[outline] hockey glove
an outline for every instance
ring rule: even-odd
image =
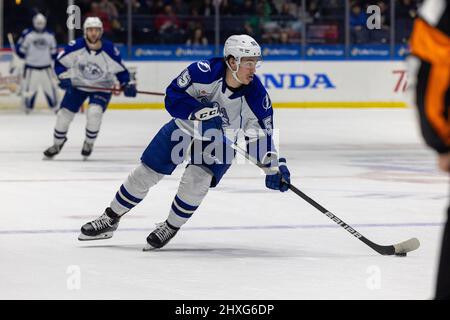
[[[287,167],[285,158],[280,158],[278,162],[279,162],[279,170],[278,172],[274,174],[266,175],[265,183],[267,188],[280,191],[283,192],[287,191],[289,189],[290,179],[290,173]]]
[[[133,84],[126,84],[123,89],[124,95],[127,97],[136,97],[137,93],[137,90],[135,85]]]
[[[70,78],[65,78],[67,79],[61,79],[59,85],[61,89],[66,90],[66,93],[70,93],[72,90],[73,86]]]

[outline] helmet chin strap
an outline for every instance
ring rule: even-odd
[[[237,67],[236,71],[232,70],[231,66],[229,65],[228,61],[225,61],[226,64],[229,70],[230,70],[233,77],[237,82],[243,85],[246,85],[237,77],[237,73],[239,69],[239,63],[237,63]]]

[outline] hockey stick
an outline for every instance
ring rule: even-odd
[[[79,86],[74,86],[74,88],[81,88],[95,90],[112,92],[114,93],[118,93],[123,92],[123,89],[121,88],[104,88],[100,87],[86,86],[81,85]],[[144,91],[139,91],[138,89],[137,93],[140,94],[154,95],[161,96],[165,96],[165,93],[156,92]]]
[[[12,51],[13,51],[14,54],[16,51],[16,49],[12,33],[8,33],[7,36],[8,41]]]
[[[382,255],[389,255],[406,256],[408,252],[418,249],[420,245],[418,238],[412,238],[402,242],[392,245],[385,246],[377,244],[369,240],[356,230],[308,196],[293,185],[289,183],[289,189],[293,192],[318,210],[341,227],[374,250]],[[228,143],[240,154],[263,170],[267,170],[267,168],[257,160],[253,158],[244,150],[235,143],[229,142]]]

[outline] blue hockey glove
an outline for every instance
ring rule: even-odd
[[[64,90],[66,90],[66,93],[70,93],[72,90],[73,86],[70,78],[65,78],[67,79],[61,79],[59,83],[59,87]]]
[[[275,174],[267,175],[266,176],[265,183],[267,188],[280,191],[283,192],[287,191],[289,189],[290,179],[290,173],[287,167],[285,158],[280,158],[278,162],[279,162],[279,172]]]
[[[123,89],[124,95],[127,97],[136,97],[137,93],[137,90],[135,85],[133,84],[126,84]]]

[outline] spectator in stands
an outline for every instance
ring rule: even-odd
[[[294,22],[299,22],[301,21],[297,18],[292,10],[293,7],[288,2],[284,2],[281,6],[280,12],[277,17],[278,23],[281,28],[289,28],[293,21]]]
[[[256,38],[256,34],[255,31],[252,26],[247,20],[246,22],[245,22],[243,27],[244,31],[243,33],[248,35],[254,38]]]
[[[384,44],[388,43],[390,36],[390,31],[389,33],[390,25],[390,10],[386,2],[382,1],[378,1],[376,5],[380,8],[381,20],[381,29],[378,29],[370,30],[369,34],[370,36],[370,40],[372,43],[379,44]]]
[[[156,15],[160,14],[164,12],[164,1],[162,0],[147,0],[145,1],[146,7],[146,14],[155,15]]]
[[[142,3],[138,0],[127,0],[125,1],[125,5],[123,8],[125,14],[126,10],[127,12],[128,2],[131,1],[132,12],[135,14],[137,14],[141,13],[144,8],[143,7]]]
[[[245,0],[242,9],[236,14],[243,15],[248,15],[248,16],[256,14],[255,7],[252,0]]]
[[[114,39],[112,31],[112,26],[111,21],[107,13],[102,10],[101,9],[99,3],[95,2],[92,2],[90,6],[90,10],[85,16],[85,18],[90,17],[99,17],[103,24],[103,33],[105,37],[112,39]]]
[[[274,0],[263,0],[266,12],[271,16],[275,16],[279,13],[276,6],[273,1]]]
[[[158,15],[155,20],[155,27],[160,37],[161,43],[180,43],[183,32],[181,28],[181,24],[179,19],[175,14],[171,5],[165,5],[163,13]]]
[[[120,30],[121,27],[118,18],[119,16],[118,11],[115,5],[112,1],[108,0],[102,0],[99,4],[99,10],[107,14],[111,22],[112,29],[115,30]]]
[[[199,12],[199,8],[195,6],[192,6],[190,10],[189,16],[187,19],[186,23],[187,31],[188,29],[191,34],[195,29],[199,28],[203,28],[203,22],[204,18],[200,16]]]
[[[309,3],[308,9],[307,10],[309,14],[309,16],[314,20],[312,21],[316,21],[321,18],[321,14],[319,5],[318,4],[318,0],[311,0]]]
[[[189,12],[189,8],[185,1],[179,0],[173,0],[173,9],[177,16],[187,16]]]
[[[110,18],[114,18],[117,19],[119,15],[118,12],[118,11],[115,5],[112,1],[108,0],[101,0],[99,4],[99,9],[104,12],[110,16]]]
[[[291,3],[285,1],[281,6],[280,13],[277,17],[278,21],[277,21],[281,31],[279,35],[278,42],[283,44],[288,38],[291,43],[294,39],[296,43],[300,41],[302,29],[302,19],[296,16],[297,7]]]
[[[286,31],[281,31],[280,34],[278,43],[282,45],[286,45],[291,44],[289,37],[289,33]]]
[[[228,0],[222,0],[220,4],[220,14],[223,15],[233,15],[234,13],[233,8]]]
[[[252,16],[248,19],[248,23],[250,24],[252,28],[255,32],[257,38],[264,36],[268,39],[272,37],[272,33],[275,32],[278,27],[276,22],[271,21],[269,13],[265,6],[265,2],[258,2],[256,6],[256,14]]]
[[[368,32],[366,24],[367,20],[367,15],[362,9],[359,3],[352,4],[349,20],[350,18],[350,26],[351,42],[355,44],[368,43]]]
[[[382,29],[388,29],[390,25],[390,12],[389,7],[385,1],[379,1],[378,0],[377,5],[380,9],[381,17],[381,23]]]
[[[186,42],[187,45],[208,45],[208,41],[206,37],[204,36],[203,29],[199,27],[195,29],[194,29],[190,36]]]
[[[417,4],[415,1],[411,0],[401,0],[397,2],[397,5],[395,11],[397,16],[403,18],[415,19],[417,16]]]
[[[321,6],[321,12],[322,16],[327,17],[334,16],[338,15],[343,17],[345,13],[345,1],[339,0],[321,0],[320,8]]]
[[[417,4],[411,0],[401,0],[396,3],[395,13],[396,15],[395,29],[396,31],[396,39],[397,43],[402,43],[407,44],[409,36],[411,32],[413,24],[413,20],[417,17]]]
[[[203,2],[201,6],[199,11],[201,15],[206,17],[213,16],[214,14],[214,7],[211,0],[203,0]]]
[[[91,7],[91,2],[93,1],[87,0],[80,0],[76,2],[76,4],[80,9],[82,13],[87,12],[89,11]],[[67,3],[66,4],[67,6]]]

